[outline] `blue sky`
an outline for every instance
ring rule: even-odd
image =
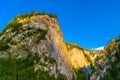
[[[42,12],[56,13],[58,15],[59,23],[61,27],[65,41],[75,43],[79,45],[89,49],[99,47],[106,45],[111,38],[114,38],[120,34],[120,1],[118,0],[1,0],[0,3],[0,30],[4,30],[3,29],[10,20],[15,16],[21,13],[27,13],[31,11],[32,10],[36,11],[39,10]]]

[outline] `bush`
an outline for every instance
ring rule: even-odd
[[[77,76],[77,80],[87,80],[87,75],[81,70],[77,70],[75,71]]]
[[[57,79],[55,80],[67,80],[67,77],[66,76],[62,74],[58,74]]]
[[[34,14],[39,15],[40,15],[40,11],[38,11]]]
[[[10,48],[8,44],[8,43],[3,40],[0,40],[0,51],[4,51]]]
[[[110,52],[114,51],[116,47],[116,43],[115,39],[112,39],[109,43],[109,48]]]
[[[36,30],[32,33],[35,35],[37,35],[36,40],[35,38],[34,43],[38,43],[42,40],[44,40],[47,33],[47,30],[39,29]]]

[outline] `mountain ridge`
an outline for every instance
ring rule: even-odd
[[[116,46],[118,46],[119,39],[120,38],[111,40],[109,44],[103,48],[105,49],[101,51],[91,50],[86,49],[75,44],[72,44],[64,41],[56,15],[51,14],[41,13],[39,11],[35,13],[33,12],[32,12],[28,14],[22,14],[15,17],[6,27],[0,34],[0,57],[5,59],[10,57],[10,61],[12,56],[13,60],[11,62],[15,59],[16,62],[11,63],[15,65],[19,68],[19,67],[16,63],[19,58],[21,63],[23,60],[24,65],[28,64],[30,62],[29,66],[25,66],[22,70],[24,73],[24,68],[29,69],[33,71],[34,76],[30,76],[32,77],[25,80],[35,78],[32,80],[41,80],[39,79],[49,80],[50,77],[51,79],[52,80],[67,80],[65,79],[72,80],[81,80],[79,79],[85,80],[87,79],[92,80],[99,80],[103,78],[108,75],[103,75],[103,74],[107,74],[107,70],[110,68],[106,67],[102,69],[98,67],[101,67],[102,62],[105,64],[102,66],[106,66],[111,60],[108,60],[107,57],[110,56],[109,53],[113,53],[113,58],[115,54],[118,54],[113,50],[116,50]],[[22,78],[19,69],[12,67],[13,69],[18,70],[17,72],[19,73],[15,73],[13,72],[15,71],[11,71],[11,73],[14,73],[13,75],[11,74],[13,77],[17,78],[24,79],[25,76]],[[41,75],[37,73],[44,73],[44,76],[39,76]],[[4,77],[5,75],[8,79],[8,75],[5,72]],[[5,78],[0,76],[1,80]],[[4,64],[0,64],[0,68],[2,65],[5,66]],[[50,76],[47,78],[46,74]],[[18,75],[19,76],[14,76],[14,75],[15,74]],[[103,69],[108,69],[105,71]],[[103,72],[101,75],[101,71],[103,71]],[[26,62],[24,61],[28,61],[28,63]],[[115,42],[118,41],[117,43]],[[8,72],[9,74],[9,69]]]

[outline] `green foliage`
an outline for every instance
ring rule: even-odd
[[[52,64],[56,62],[54,58],[50,57],[49,58],[49,63],[51,63]]]
[[[11,44],[16,45],[17,43],[17,41],[13,40],[10,41]]]
[[[118,47],[118,51],[117,49],[113,49],[116,50],[115,56],[116,58],[114,62],[110,62],[111,66],[112,67],[108,69],[106,79],[109,80],[120,80],[120,72],[119,74],[120,70],[120,44]],[[110,60],[111,60],[111,59],[110,58]]]
[[[107,80],[120,80],[120,73],[119,73],[120,72],[120,67],[119,68],[117,67],[118,64],[115,63],[112,63],[111,67],[112,67],[112,69],[110,69],[107,71],[107,75],[106,78]],[[120,63],[119,64],[120,64]]]
[[[47,14],[49,17],[56,18],[57,18],[57,15],[56,14],[49,13]]]
[[[109,43],[108,48],[109,46],[109,51],[111,52],[115,50],[116,46],[116,42],[115,39],[112,39]]]
[[[47,30],[41,29],[30,28],[29,26],[24,30],[28,30],[28,32],[22,35],[24,36],[21,36],[20,41],[24,40],[26,38],[24,37],[36,36],[33,42],[35,43],[39,43],[40,41],[45,39],[45,35],[47,34]],[[21,30],[22,30],[22,29],[21,28]],[[30,30],[32,31],[29,31]]]
[[[21,14],[15,17],[14,20],[16,20],[18,18],[30,18],[31,17],[35,14],[33,9],[30,13],[26,14]]]
[[[36,74],[36,80],[55,80],[55,76],[54,75],[50,75],[50,73],[46,71],[43,71],[39,69],[39,70],[36,71],[37,76]]]
[[[82,47],[77,45],[78,44],[73,44],[66,42],[67,49],[70,50],[74,48],[80,49],[81,50],[85,49],[86,51],[86,49]]]
[[[32,16],[35,14],[34,10],[32,10],[29,15]]]
[[[34,14],[39,15],[41,14],[40,11],[38,11]]]
[[[11,28],[12,30],[10,31],[14,32],[18,30],[19,30],[22,25],[22,24],[15,20],[13,21],[12,21],[8,24],[6,28]]]
[[[66,76],[62,74],[58,74],[57,79],[55,80],[67,80],[67,77]]]
[[[110,70],[108,70],[107,73],[106,79],[109,80],[115,80],[112,76],[114,75],[112,75]]]
[[[25,58],[21,58],[17,59],[12,57],[4,58],[0,58],[0,80],[67,80],[66,76],[62,75],[63,74],[58,74],[57,78],[55,78],[55,75],[51,74],[49,73],[51,72],[41,70],[41,69],[36,70],[38,71],[34,71],[34,66],[35,62],[38,62],[40,58],[38,54],[39,53],[33,53],[29,52],[27,57]]]
[[[6,31],[7,30],[11,29],[11,32],[19,31],[19,30],[22,25],[22,24],[17,21],[18,20],[14,20],[10,22],[6,27],[0,34],[0,36],[3,35]]]
[[[116,60],[120,60],[120,46],[119,44],[118,49],[115,55],[115,57],[118,59]]]
[[[29,51],[29,49],[27,45],[22,45],[21,44],[20,49],[25,51]]]
[[[92,65],[94,64],[90,64],[90,68],[91,68],[93,74],[95,71],[95,66]]]
[[[15,17],[14,20],[16,20],[18,18],[29,18],[33,16],[34,15],[48,15],[48,16],[53,18],[57,18],[57,15],[55,14],[42,12],[42,13],[38,10],[36,13],[33,9],[30,13],[26,14],[21,14]]]
[[[76,70],[77,80],[87,80],[87,75],[83,72],[80,70]]]
[[[3,40],[0,40],[0,51],[4,51],[10,48],[7,42]]]
[[[6,39],[5,37],[5,42],[11,42],[12,38],[11,37],[7,37]]]
[[[35,30],[33,33],[36,37],[36,39],[34,41],[34,43],[39,43],[40,41],[45,39],[45,35],[47,34],[47,30],[39,29]],[[36,35],[37,35],[38,36],[36,36]]]
[[[45,62],[47,62],[51,64],[54,64],[56,62],[54,58],[49,56],[49,55],[46,54],[48,53],[43,53],[41,57],[43,58]]]
[[[28,14],[21,14],[17,16],[13,19],[16,20],[18,18],[28,18],[32,17]]]
[[[119,40],[120,42],[120,36],[119,36],[115,39],[117,43]]]
[[[29,80],[34,80],[35,75],[34,77],[35,74],[34,71],[34,67],[32,66],[27,66],[25,65],[29,63],[22,61],[22,59],[17,59],[9,57],[10,58],[0,58],[0,80],[5,80],[3,79],[8,80],[26,80],[31,79]]]
[[[32,33],[36,34],[43,33],[47,33],[47,31],[42,29],[37,29]]]
[[[0,36],[4,34],[6,31],[6,30],[11,29],[12,32],[19,30],[20,26],[22,26],[22,24],[15,20],[14,20],[10,22],[6,27],[0,34]]]

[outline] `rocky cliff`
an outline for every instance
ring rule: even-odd
[[[8,76],[8,72],[12,76],[13,76],[12,79],[14,80],[18,79],[27,80],[42,80],[40,79],[47,80],[67,80],[65,79],[72,80],[84,80],[88,79],[93,80],[99,80],[105,78],[107,74],[107,70],[109,70],[111,65],[112,64],[108,63],[112,61],[106,57],[108,56],[114,60],[114,57],[110,57],[110,56],[114,56],[116,52],[120,50],[119,49],[117,50],[114,48],[116,45],[113,41],[110,45],[108,45],[107,50],[100,51],[88,50],[79,46],[75,44],[68,43],[64,41],[57,18],[55,15],[41,13],[37,12],[37,13],[22,14],[17,16],[11,21],[10,21],[6,27],[0,34],[0,57],[1,61],[0,65],[1,69],[0,68],[0,74],[6,76],[6,79],[10,80]],[[31,77],[25,78],[27,76],[23,76],[21,73],[26,72],[28,75],[27,70],[30,71],[34,71],[28,76],[32,76]],[[1,73],[5,68],[9,70],[7,72],[2,74]],[[4,79],[4,77],[0,76],[0,79]],[[1,64],[4,63],[9,63],[10,61],[10,64]],[[9,72],[12,68],[14,71]],[[4,66],[8,65],[9,69],[8,68]],[[118,45],[119,43],[119,39],[117,43]],[[15,68],[14,66],[10,66],[11,65],[15,65]],[[111,48],[111,44],[113,44]],[[109,55],[107,54],[112,53]],[[105,65],[110,64],[107,66]],[[111,52],[108,51],[111,50]]]
[[[15,17],[7,26],[1,34],[0,39],[2,44],[2,41],[6,43],[5,44],[10,48],[3,50],[1,47],[0,55],[1,53],[1,57],[6,57],[10,55],[15,57],[18,58],[22,58],[26,57],[28,52],[31,52],[32,54],[36,53],[40,55],[39,56],[44,54],[45,55],[50,57],[56,60],[54,64],[46,63],[47,65],[47,67],[43,66],[40,65],[38,61],[37,63],[36,61],[35,68],[39,68],[43,67],[44,71],[50,71],[54,74],[58,74],[58,73],[66,75],[70,80],[72,79],[72,76],[74,73],[71,67],[69,60],[70,60],[67,52],[66,46],[63,39],[62,35],[57,19],[54,17],[50,17],[47,15],[34,15],[30,16],[22,15],[24,17],[19,16]],[[44,62],[46,61],[41,61]],[[1,46],[2,48],[2,45]],[[4,46],[3,47],[4,49]]]

